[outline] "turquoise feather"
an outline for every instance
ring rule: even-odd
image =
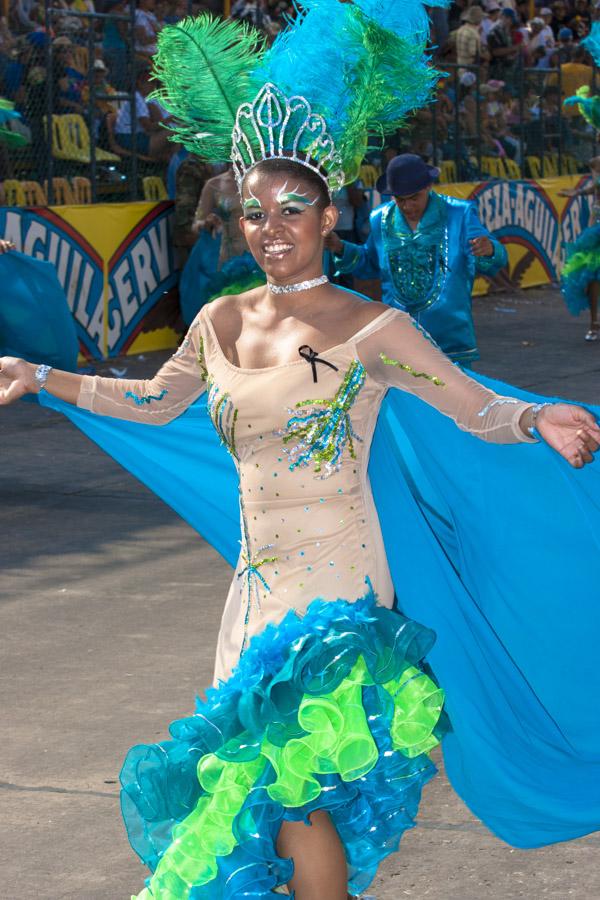
[[[596,66],[600,65],[600,21],[594,21],[592,24],[591,30],[588,36],[579,43],[589,52],[593,59]]]
[[[205,15],[162,30],[154,71],[164,85],[155,95],[164,107],[176,117],[175,138],[192,151],[211,160],[227,160],[238,106],[252,101],[267,82],[276,85],[287,97],[302,96],[325,121],[340,156],[347,183],[355,179],[372,134],[380,144],[384,135],[399,128],[407,114],[428,102],[437,76],[427,57],[428,19],[424,4],[413,0],[356,0],[352,3],[342,3],[337,0],[303,0],[296,17],[266,52],[257,31],[237,22],[215,20]],[[243,129],[257,159],[262,154],[252,124],[244,123]],[[290,143],[302,125],[300,112],[293,114],[285,132]],[[299,150],[311,149],[312,136],[305,128]]]

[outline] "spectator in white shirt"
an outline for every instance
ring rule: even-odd
[[[530,35],[527,47],[527,51],[530,58],[532,58],[538,48],[547,49],[551,49],[555,43],[553,34],[551,29],[545,26],[544,21],[541,17],[535,17],[529,23],[529,31]]]
[[[127,101],[122,103],[116,117],[114,129],[116,142],[122,148],[149,157],[157,161],[168,161],[176,148],[174,144],[168,140],[168,132],[160,125],[164,118],[164,112],[157,103],[152,102],[148,103],[146,98],[152,89],[150,82],[150,69],[145,66],[138,71],[136,82],[135,105],[136,128],[135,136],[132,129],[131,110],[131,103]]]
[[[548,7],[542,7],[539,12],[540,17],[544,22],[544,26],[542,33],[544,36],[544,46],[547,48],[554,47],[556,43],[554,33],[551,26],[553,15],[552,10]]]
[[[490,31],[499,20],[501,8],[500,4],[494,0],[489,0],[486,9],[486,13],[481,23],[482,40],[487,43],[487,37]]]
[[[138,0],[138,7],[135,13],[135,52],[147,56],[153,56],[156,52],[156,40],[159,29],[158,19],[154,13],[155,5],[155,0]]]

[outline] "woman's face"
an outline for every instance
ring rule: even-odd
[[[240,226],[255,260],[268,276],[269,281],[281,284],[290,284],[314,278],[322,274],[323,241],[325,237],[335,226],[339,214],[334,206],[320,207],[316,191],[300,175],[270,174],[255,170],[248,175],[244,181],[242,199],[243,216],[240,220]]]

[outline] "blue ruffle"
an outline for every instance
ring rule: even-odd
[[[413,826],[422,787],[437,771],[425,753],[412,759],[394,750],[390,733],[394,702],[379,685],[399,676],[408,665],[417,666],[436,640],[433,632],[393,611],[377,606],[372,592],[356,603],[313,601],[302,620],[291,610],[279,625],[270,625],[253,640],[230,679],[207,692],[207,701],[198,702],[195,715],[174,722],[169,729],[174,740],[153,745],[133,747],[121,772],[123,814],[132,846],[152,871],[171,842],[172,828],[194,809],[202,792],[196,772],[199,759],[208,753],[239,761],[256,759],[264,734],[281,747],[298,734],[298,707],[305,694],[322,695],[335,690],[362,656],[375,684],[362,689],[370,729],[379,750],[379,760],[367,775],[348,783],[336,775],[317,776],[324,789],[316,800],[300,808],[287,808],[269,798],[266,788],[275,778],[269,763],[235,819],[234,830],[238,843],[233,852],[218,859],[219,878],[191,891],[190,900],[231,900],[272,897],[273,887],[287,883],[293,874],[292,861],[277,856],[276,839],[283,819],[304,820],[314,808],[328,810],[344,845],[349,866],[349,891],[358,894],[369,885],[381,860],[397,848],[404,830]],[[444,715],[435,733],[440,737],[448,725]]]
[[[575,242],[567,245],[566,268],[577,262],[577,256],[580,255],[582,265],[574,267],[574,271],[563,271],[561,281],[561,290],[567,306],[572,315],[578,315],[582,311],[589,308],[589,298],[587,292],[590,284],[595,281],[600,281],[600,223],[586,228]]]

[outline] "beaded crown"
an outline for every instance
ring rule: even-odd
[[[267,82],[252,101],[241,105],[238,110],[232,136],[232,151],[231,156],[235,176],[240,191],[245,175],[262,160],[283,158],[289,159],[310,169],[325,180],[331,193],[341,188],[345,180],[342,160],[322,115],[313,112],[307,99],[300,96],[287,97],[276,85]]]

